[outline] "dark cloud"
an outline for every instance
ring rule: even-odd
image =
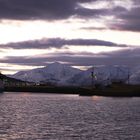
[[[85,52],[78,54],[79,53],[71,54],[61,54],[57,53],[51,56],[44,55],[41,57],[34,56],[30,57],[8,57],[4,59],[0,59],[1,63],[7,63],[21,65],[38,66],[44,66],[49,63],[52,62],[59,61],[63,62],[67,62],[71,65],[83,66],[96,65],[126,65],[131,67],[134,66],[140,65],[140,49],[138,48],[136,48],[132,50],[130,49],[119,51],[112,52],[108,53],[102,53],[97,55],[90,53],[83,53]]]
[[[135,58],[139,57],[140,59],[140,48],[133,48],[129,49],[126,49],[118,51],[115,51],[110,53],[108,52],[109,53],[105,52],[107,53],[102,53],[102,55],[107,56],[108,58],[108,56],[116,58],[122,58],[126,57],[127,58],[131,58],[135,57]],[[132,45],[131,47],[133,47]]]
[[[83,46],[100,46],[117,47],[127,47],[127,45],[121,44],[117,44],[112,42],[100,40],[94,39],[70,39],[70,40],[58,38],[50,38],[50,39],[34,40],[27,41],[23,42],[11,43],[6,44],[2,44],[1,43],[0,48],[6,49],[4,48],[22,49],[39,49],[56,48],[61,48],[66,45]]]
[[[138,32],[140,31],[140,13],[139,15],[140,11],[140,0],[139,2],[139,7],[137,4],[137,7],[133,7],[131,10],[127,10],[127,12],[125,12],[121,13],[121,12],[116,15],[116,19],[118,20],[117,22],[110,25],[111,30],[112,29],[119,30],[131,31]]]
[[[140,1],[138,0],[132,0],[133,4],[133,8],[129,10],[127,10],[127,2],[125,8],[124,5],[116,6],[118,5],[112,5],[112,7],[106,7],[98,9],[86,8],[78,4],[80,3],[95,2],[99,1],[100,3],[101,1],[105,2],[106,0],[55,0],[0,0],[0,19],[7,19],[28,20],[51,20],[66,19],[72,16],[75,16],[86,19],[89,18],[93,19],[100,18],[102,19],[105,16],[115,16],[114,20],[112,24],[108,23],[107,22],[107,26],[111,29],[119,30],[136,31],[140,31],[140,5]],[[98,3],[93,3],[96,4]]]
[[[77,9],[77,16],[84,17],[85,19],[87,18],[96,19],[104,19],[104,17],[109,16],[115,17],[112,19],[114,20],[108,20],[106,24],[107,28],[104,28],[105,29],[109,28],[110,29],[116,30],[129,31],[139,32],[140,30],[140,0],[132,0],[133,4],[130,6],[133,6],[129,9],[127,8],[127,4],[126,2],[126,6],[122,5],[119,6],[115,5],[109,8],[104,7],[106,8],[96,9],[91,9],[81,8]],[[96,29],[94,30],[98,29],[96,27],[95,29],[93,25],[93,30]],[[99,28],[98,30],[103,29],[101,28]]]
[[[72,15],[75,15],[77,4],[80,3],[87,2],[96,1],[98,0],[0,0],[0,19],[18,19],[22,20],[35,19],[50,19],[48,20],[55,19],[62,19],[67,18]]]
[[[118,6],[114,6],[116,7],[112,8],[112,13],[114,14],[118,14],[122,13],[127,12],[127,11],[126,7]]]
[[[133,6],[129,9],[127,9],[127,4],[126,2],[126,7],[122,6],[124,5],[116,6],[115,5],[110,8],[108,8],[94,9],[79,8],[77,11],[77,16],[84,17],[85,19],[88,18],[92,18],[96,19],[96,18],[100,19],[104,19],[104,17],[109,16],[115,17],[112,19],[114,20],[108,20],[110,21],[106,23],[107,28],[103,28],[106,29],[108,28],[111,29],[115,30],[130,31],[139,32],[140,30],[140,1],[138,0],[132,0],[133,4],[130,6]],[[95,28],[93,27],[95,26],[89,28],[89,29],[98,30],[103,29],[101,28]],[[88,28],[88,27],[84,29],[88,30]]]
[[[119,6],[113,6],[109,8],[107,7],[101,8],[97,9],[99,8],[96,9],[92,8],[94,9],[89,8],[91,9],[80,7],[76,10],[76,12],[77,16],[87,18],[96,18],[94,19],[99,18],[103,18],[104,16],[108,16],[117,15],[128,11],[127,10],[125,7]],[[101,0],[103,1],[105,0]]]
[[[101,16],[106,15],[110,12],[109,11],[108,9],[91,9],[80,7],[82,8],[79,8],[77,9],[75,15],[76,13],[77,17],[91,18],[93,18],[91,17],[97,18]]]
[[[82,6],[78,3],[84,3],[102,1],[104,2],[105,0],[62,0],[0,0],[0,19],[8,19],[27,20],[35,20],[39,19],[44,20],[42,19],[50,20],[65,19],[70,17],[71,16],[75,16],[87,18],[99,17],[105,15],[111,14],[115,12],[121,12],[125,10],[125,8],[118,6],[112,9],[110,9],[107,7],[99,9],[93,9],[89,8],[89,9]]]

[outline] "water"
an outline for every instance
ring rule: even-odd
[[[118,98],[100,97],[96,96],[92,97],[81,97],[74,95],[57,95],[41,94],[19,93],[5,93],[0,95],[0,140],[140,140],[140,98]]]

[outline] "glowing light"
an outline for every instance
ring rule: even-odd
[[[71,52],[77,52],[77,54],[81,52],[88,52],[86,53],[90,52],[89,53],[97,54],[103,52],[110,52],[119,50],[123,49],[119,47],[114,47],[100,46],[81,46],[83,47],[79,46],[74,47],[76,46],[67,46]]]
[[[95,101],[101,100],[103,98],[100,96],[92,96],[92,100]]]

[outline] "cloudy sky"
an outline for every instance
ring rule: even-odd
[[[50,63],[57,61],[63,63],[83,69],[95,65],[126,65],[130,67],[140,65],[140,1],[138,0],[0,0],[0,72],[7,74],[14,73],[18,71],[45,66]]]

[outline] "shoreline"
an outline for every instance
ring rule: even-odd
[[[95,89],[80,87],[55,87],[39,86],[29,86],[23,87],[25,86],[19,87],[6,87],[4,88],[4,92],[25,92],[38,93],[42,93],[59,94],[73,94],[81,96],[97,96],[114,97],[140,97],[140,86],[134,86],[122,85],[124,86],[109,87],[101,89]]]

